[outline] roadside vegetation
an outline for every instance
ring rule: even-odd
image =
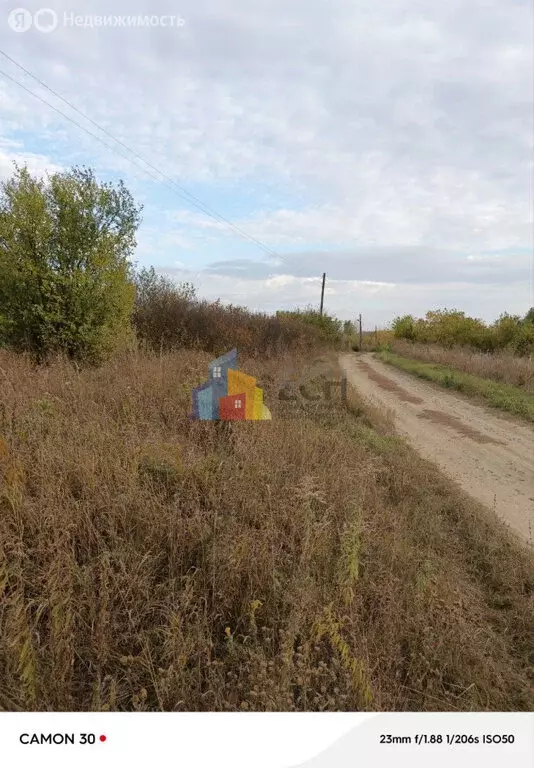
[[[443,310],[427,313],[425,319],[415,319],[409,315],[395,318],[391,329],[364,334],[364,350],[375,352],[382,361],[424,379],[478,398],[490,405],[530,421],[534,420],[534,308],[522,318],[504,313],[494,324],[485,324],[481,321],[466,316],[462,312]]]
[[[139,212],[124,188],[102,187],[90,172],[78,171],[40,182],[19,171],[0,195],[0,440],[0,709],[10,711],[407,711],[532,711],[534,705],[532,626],[534,619],[534,566],[531,555],[496,518],[469,499],[395,435],[386,417],[361,403],[353,391],[344,406],[335,387],[331,399],[280,398],[290,378],[310,377],[310,392],[341,376],[335,357],[354,329],[310,310],[268,316],[198,300],[191,285],[175,285],[150,270],[135,270],[130,262]],[[210,360],[237,345],[240,369],[257,377],[274,419],[270,422],[210,423],[190,420],[192,389],[205,380]],[[28,287],[33,298],[26,310],[20,296]]]
[[[534,360],[529,356],[518,356],[505,350],[492,353],[484,353],[466,348],[457,348],[447,349],[436,344],[421,344],[399,340],[395,340],[384,348],[403,357],[447,367],[471,375],[501,383],[510,385],[526,393],[534,394]]]
[[[527,356],[534,353],[534,308],[531,308],[524,317],[504,313],[492,324],[486,324],[481,320],[467,316],[463,312],[447,309],[428,312],[424,318],[417,319],[410,315],[395,318],[392,325],[394,338],[427,344],[437,344],[448,349],[462,347],[487,352],[494,352],[498,350],[505,350],[519,356]]]
[[[449,366],[415,360],[384,350],[377,353],[379,359],[406,372],[435,383],[450,389],[454,389],[467,395],[478,397],[489,405],[530,421],[534,421],[534,392],[525,390],[515,386],[474,375],[457,370]]]
[[[468,499],[396,437],[382,415],[365,409],[352,392],[349,411],[334,392],[332,401],[279,401],[278,390],[294,357],[240,359],[241,369],[257,376],[273,414],[272,423],[219,425],[189,421],[191,389],[204,379],[211,354],[186,350],[167,353],[131,352],[97,367],[81,369],[64,359],[37,368],[22,356],[1,352],[0,465],[0,708],[11,710],[459,710],[532,711],[534,704],[531,631],[534,614],[534,563],[499,521]]]
[[[286,350],[308,350],[320,344],[336,345],[342,342],[342,324],[334,318],[311,309],[277,313],[275,317],[234,306],[197,299],[195,287],[188,283],[178,285],[150,268],[137,269],[132,261],[142,210],[121,182],[117,185],[99,183],[91,169],[81,168],[43,178],[32,176],[27,169],[15,166],[13,176],[0,186],[0,345],[29,355],[39,363],[58,353],[80,363],[99,364],[119,352],[137,345],[161,351],[184,348],[202,350],[216,355],[234,347],[246,354],[276,355]]]
[[[0,343],[17,351],[27,352],[37,361],[43,361],[49,353],[62,352],[72,359],[98,363],[126,342],[131,333],[130,321],[135,295],[129,260],[134,252],[141,210],[123,184],[100,184],[90,169],[76,168],[68,172],[53,174],[46,179],[32,176],[27,169],[15,166],[14,175],[0,185]]]
[[[309,350],[321,345],[336,345],[341,343],[341,333],[336,320],[327,315],[321,316],[312,310],[297,312],[281,312],[271,316],[261,313],[253,313],[240,307],[197,299],[195,288],[190,284],[177,284],[168,278],[157,274],[153,268],[135,271],[133,279],[136,289],[136,296],[132,320],[136,339],[147,349],[165,351],[180,349],[194,349],[209,352],[216,356],[236,347],[244,354],[274,356],[289,350],[300,351]]]

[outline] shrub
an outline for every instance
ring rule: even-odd
[[[128,259],[134,248],[140,211],[121,181],[117,186],[98,183],[91,170],[75,168],[69,172],[48,176],[46,180],[31,176],[27,168],[15,167],[15,174],[0,186],[0,336],[6,344],[19,351],[26,351],[39,360],[54,352],[62,352],[74,359],[98,360],[106,356],[129,331],[134,295]]]
[[[315,328],[320,338],[326,342],[331,343],[339,343],[342,339],[344,327],[343,322],[327,314],[321,314],[317,311],[310,308],[304,310],[300,310],[277,312],[277,317],[284,321],[293,320]]]
[[[133,322],[137,335],[153,349],[164,350],[183,348],[199,348],[216,355],[236,346],[243,354],[258,354],[271,355],[286,349],[310,348],[329,340],[318,329],[305,322],[299,313],[280,313],[275,317],[260,313],[253,313],[241,307],[230,305],[224,307],[220,301],[211,302],[197,299],[194,287],[187,283],[177,284],[168,278],[158,275],[154,268],[140,270],[135,276],[136,294]]]
[[[534,322],[523,322],[517,330],[515,336],[512,341],[511,346],[516,355],[523,357],[526,356],[534,350]]]
[[[414,340],[416,335],[415,330],[415,322],[413,316],[409,315],[395,318],[392,325],[394,336],[396,338],[410,340]]]
[[[497,346],[501,348],[512,347],[521,330],[522,322],[521,318],[517,315],[513,316],[506,313],[502,313],[494,325],[494,330]]]
[[[534,308],[532,308],[522,320],[521,316],[504,313],[491,325],[486,325],[482,320],[466,316],[464,312],[446,309],[427,312],[425,318],[414,319],[411,315],[396,318],[393,323],[394,338],[425,344],[437,344],[447,349],[458,347],[467,347],[484,352],[493,352],[500,349],[506,349],[519,355],[526,355],[534,351]]]
[[[375,351],[379,353],[382,352],[391,352],[392,348],[391,343],[379,343],[376,348]]]

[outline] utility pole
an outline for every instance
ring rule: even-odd
[[[324,295],[325,285],[326,273],[323,273],[322,282],[321,300],[320,307],[320,314],[322,317],[323,313]]]
[[[359,317],[359,345],[360,351],[363,351],[363,347],[362,328],[362,316],[360,312]]]

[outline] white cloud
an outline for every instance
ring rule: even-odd
[[[507,307],[515,306],[520,314],[524,314],[530,305],[526,302],[517,303],[518,283],[511,282],[505,285],[486,284],[483,291],[477,293],[473,288],[473,284],[460,281],[445,281],[441,284],[430,283],[410,284],[381,283],[369,281],[327,279],[325,295],[325,311],[344,319],[352,319],[362,312],[365,327],[384,326],[391,322],[394,316],[409,312],[417,316],[423,316],[430,309],[444,307],[460,309],[474,316],[491,322]],[[307,278],[290,276],[291,279],[252,279],[247,277],[228,276],[176,268],[165,268],[160,271],[178,282],[193,282],[199,289],[200,295],[211,300],[221,298],[224,303],[232,303],[271,313],[279,309],[312,306],[318,308],[321,289],[321,277]]]
[[[298,246],[304,260],[312,247],[325,253],[348,291],[363,295],[364,285],[392,282],[409,303],[425,284],[430,304],[447,296],[448,285],[474,284],[457,262],[486,269],[485,294],[449,289],[489,312],[488,295],[496,315],[506,299],[511,309],[531,301],[525,249],[533,247],[529,164],[533,155],[531,6],[527,0],[332,0],[317,4],[305,0],[182,0],[178,13],[186,20],[181,29],[60,28],[50,35],[4,33],[3,49],[183,185],[208,184],[214,201],[220,185],[269,190],[269,206],[257,195],[235,224],[284,256]],[[32,153],[23,146],[0,146],[0,173],[12,156],[26,156],[44,167],[52,150],[61,163],[88,162],[99,172],[118,171],[136,191],[143,174],[0,77],[0,105],[5,136],[32,135]],[[162,229],[139,237],[157,267],[159,245],[177,246],[180,260],[188,264],[185,252],[201,253],[205,244],[229,244],[228,229],[197,212],[185,211],[177,198],[175,214],[168,221],[162,205]],[[241,296],[244,302],[305,300],[312,292],[297,258],[290,260],[292,283],[203,276],[205,286],[217,285],[221,295]],[[177,14],[175,2],[160,0],[115,0],[112,14]],[[356,288],[350,264],[336,258],[337,249],[367,248],[369,261]],[[397,276],[406,248],[422,249],[435,261],[433,281],[423,259],[409,262],[410,281],[400,284]],[[6,61],[1,67],[65,112],[68,108]],[[99,0],[85,0],[83,14],[110,15],[109,7]],[[523,256],[503,255],[504,269],[490,266],[486,252],[510,253],[514,249]],[[282,191],[306,205],[275,203]],[[67,0],[48,0],[57,12],[71,9]],[[289,260],[270,264],[279,279]],[[467,254],[481,254],[481,260],[467,259]]]
[[[19,142],[0,138],[0,179],[5,179],[12,175],[14,163],[21,167],[26,165],[32,173],[39,176],[43,176],[47,173],[55,173],[64,169],[54,163],[47,157],[43,155],[25,151],[22,142]]]

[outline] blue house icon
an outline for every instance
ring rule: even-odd
[[[193,390],[193,418],[201,420],[214,420],[219,419],[219,399],[228,395],[228,369],[237,370],[237,348],[234,349],[214,360],[209,365],[209,380]]]

